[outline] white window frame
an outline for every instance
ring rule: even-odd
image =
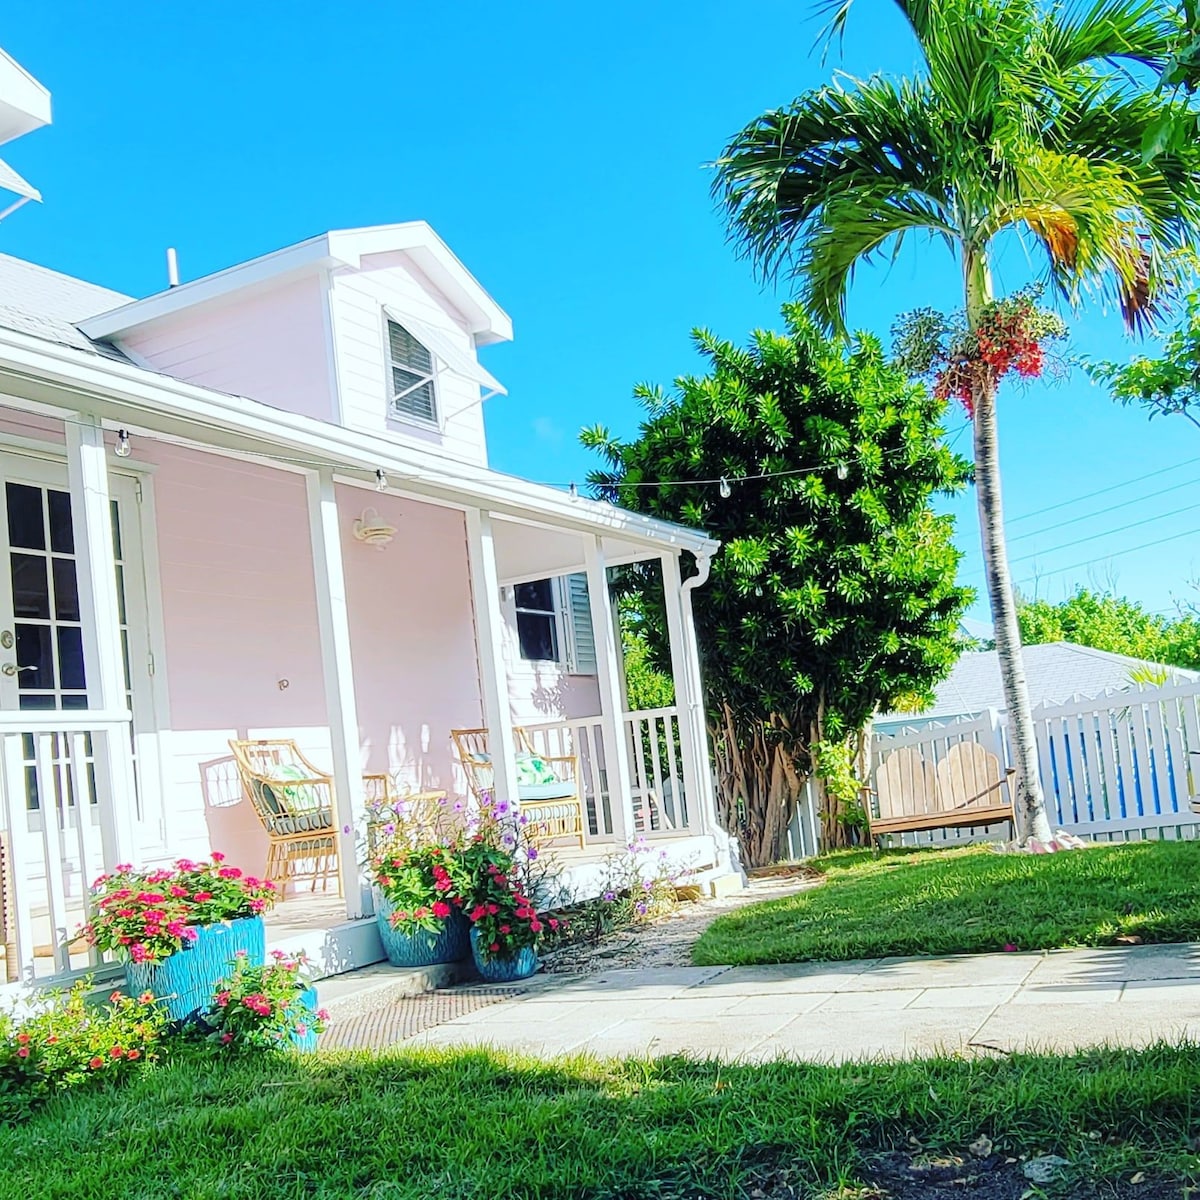
[[[438,370],[435,353],[415,336],[402,322],[389,315],[386,309],[381,309],[381,340],[384,362],[388,420],[414,425],[427,430],[442,431],[442,406],[440,392],[437,381]],[[416,374],[416,369],[404,363],[395,363],[392,356],[390,330],[392,323],[404,330],[407,335],[423,347],[429,355],[431,363],[430,374],[399,393],[394,390],[393,366]],[[432,387],[434,415],[431,419],[401,410],[397,405],[397,401],[427,383]]]
[[[558,666],[566,674],[588,677],[595,676],[594,651],[590,648],[584,653],[578,643],[578,633],[572,601],[570,576],[552,576],[539,579],[526,579],[508,587],[514,646],[515,664],[529,668],[550,664]],[[522,613],[539,616],[549,616],[553,619],[556,655],[554,659],[528,659],[522,654],[519,621]],[[520,608],[517,603],[517,588],[522,584],[547,582],[551,583],[551,608],[543,609]],[[586,667],[581,661],[585,656],[591,665]],[[590,612],[585,619],[590,620]]]

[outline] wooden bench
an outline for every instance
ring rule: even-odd
[[[934,768],[915,747],[903,747],[889,754],[877,769],[874,796],[878,806],[877,816],[868,803],[870,834],[873,841],[886,834],[989,825],[1005,821],[1015,824],[1011,802],[1001,802],[1001,792],[1015,770],[1002,770],[998,758],[975,741],[956,742]]]

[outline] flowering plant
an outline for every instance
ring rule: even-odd
[[[25,1116],[34,1103],[47,1097],[51,1092],[99,1077],[110,1078],[128,1073],[158,1058],[160,1042],[168,1028],[168,1016],[148,992],[135,999],[114,991],[104,1007],[87,1002],[92,981],[80,980],[67,992],[52,993],[43,1008],[21,1019],[0,1012],[0,1117]]]
[[[520,865],[515,851],[479,832],[460,856],[461,875],[459,885],[468,899],[467,917],[478,932],[478,950],[484,958],[511,959],[522,949],[537,945],[544,931],[558,929],[558,919],[541,920],[522,882]]]
[[[110,950],[134,962],[157,963],[197,938],[196,927],[257,915],[275,903],[275,886],[272,882],[245,875],[238,867],[224,865],[224,855],[213,853],[210,861],[179,860],[173,867],[140,872],[127,865],[118,865],[112,874],[98,878],[92,887],[93,918],[84,929],[89,942],[104,952]]]
[[[304,974],[307,961],[303,955],[289,957],[277,949],[265,965],[252,964],[243,950],[232,961],[232,972],[217,983],[211,1004],[200,1016],[209,1029],[208,1040],[218,1045],[233,1048],[281,1049],[290,1046],[294,1040],[322,1032],[328,1021],[328,1013],[307,1003],[303,995],[310,985]]]
[[[453,876],[462,876],[459,862],[462,846],[459,842],[410,846],[394,838],[372,860],[371,866],[376,885],[393,909],[388,919],[394,928],[422,929],[435,934],[440,933],[445,919],[465,903]]]

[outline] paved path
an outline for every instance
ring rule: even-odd
[[[524,995],[479,1009],[406,1040],[405,1046],[490,1045],[545,1055],[584,1051],[602,1056],[685,1053],[695,1056],[758,1060],[782,1056],[815,1060],[911,1056],[936,1052],[987,1053],[1024,1049],[1066,1050],[1100,1044],[1140,1045],[1159,1039],[1200,1041],[1200,944],[1085,950],[729,968],[676,967],[535,978]]]

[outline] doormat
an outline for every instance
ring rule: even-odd
[[[523,988],[494,986],[444,989],[415,996],[402,997],[373,1011],[335,1022],[319,1037],[319,1049],[380,1049],[397,1044],[422,1032],[477,1010],[525,994]]]

